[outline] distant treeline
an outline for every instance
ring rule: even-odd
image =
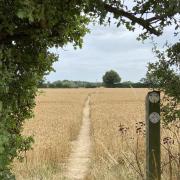
[[[82,87],[87,88],[94,88],[102,86],[102,83],[97,82],[97,83],[92,82],[80,81],[75,81],[65,80],[61,81],[59,80],[57,81],[44,83],[40,82],[39,87],[40,88],[84,88]]]
[[[104,83],[100,82],[94,82],[78,81],[62,80],[64,81],[57,80],[59,81],[50,82],[46,82],[42,81],[39,83],[39,88],[90,88],[105,87]],[[109,87],[110,88],[132,88],[130,87],[137,88],[148,88],[151,86],[147,83],[143,82],[137,82],[135,83],[130,81],[126,81],[121,83],[115,84]]]

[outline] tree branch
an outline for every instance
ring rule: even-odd
[[[115,14],[119,16],[123,16],[131,20],[132,22],[137,23],[140,25],[150,33],[155,35],[158,36],[162,34],[151,25],[151,21],[148,21],[142,18],[139,18],[135,16],[131,13],[127,12],[122,9],[118,9],[114,7],[112,7],[112,6],[105,3],[104,2],[104,7],[107,11]],[[153,19],[154,21],[154,18]]]

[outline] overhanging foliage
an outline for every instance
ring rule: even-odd
[[[52,70],[52,63],[58,59],[55,55],[48,53],[48,48],[55,46],[62,47],[68,43],[73,43],[75,47],[81,47],[83,36],[89,31],[86,27],[90,20],[94,19],[98,19],[101,25],[112,20],[109,15],[110,12],[116,20],[117,26],[124,24],[128,30],[134,30],[136,24],[140,25],[145,30],[140,37],[144,39],[150,34],[159,36],[162,32],[165,26],[171,25],[173,21],[177,28],[178,23],[175,15],[179,13],[179,0],[174,0],[170,1],[166,0],[161,1],[137,0],[134,1],[134,7],[128,8],[123,1],[101,0],[81,0],[77,1],[71,0],[22,0],[0,0],[0,87],[1,112],[0,123],[0,179],[14,179],[10,172],[10,166],[13,159],[23,152],[30,148],[31,138],[26,138],[21,135],[22,127],[25,119],[31,118],[33,114],[32,110],[35,105],[34,99],[36,95],[37,85],[40,80],[46,74]]]

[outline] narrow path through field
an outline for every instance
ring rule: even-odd
[[[83,111],[83,115],[82,126],[79,133],[77,140],[74,142],[73,143],[72,152],[69,159],[68,164],[66,175],[67,178],[70,179],[77,179],[81,180],[85,177],[87,172],[90,159],[91,140],[90,139],[90,97],[89,95],[85,103],[85,105]]]

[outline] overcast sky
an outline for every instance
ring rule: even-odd
[[[136,40],[139,32],[142,32],[139,28],[134,32],[130,32],[126,30],[122,27],[117,28],[115,25],[107,26],[107,27],[96,25],[97,26],[89,25],[91,32],[92,33],[85,35],[83,47],[84,48],[75,50],[73,49],[72,45],[68,45],[62,49],[58,48],[58,49],[53,48],[51,51],[59,55],[59,61],[54,64],[54,68],[57,72],[53,72],[45,78],[49,81],[64,80],[78,80],[95,82],[96,81],[102,81],[102,77],[105,72],[112,69],[118,72],[122,79],[122,81],[127,81],[129,80],[135,82],[139,81],[143,77],[145,77],[148,62],[152,62],[156,59],[152,51],[153,44],[148,40],[143,43]],[[177,36],[175,39],[173,36],[173,31],[171,28],[167,28],[162,36],[155,39],[161,49],[167,38],[171,42],[177,41]]]

